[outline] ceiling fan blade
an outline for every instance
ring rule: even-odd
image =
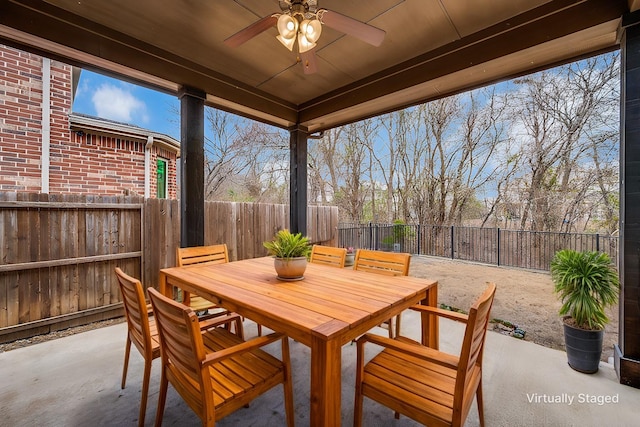
[[[328,10],[323,10],[321,22],[331,28],[346,34],[357,38],[367,43],[377,47],[380,46],[386,34],[386,32],[378,28],[354,19],[336,12]]]
[[[300,54],[300,58],[303,68],[305,74],[313,74],[317,72],[317,63],[316,59],[315,48]]]
[[[254,37],[265,31],[273,26],[275,26],[277,22],[277,16],[273,15],[269,15],[257,21],[226,39],[224,42],[227,46],[233,47],[237,47]]]

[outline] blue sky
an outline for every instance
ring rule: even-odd
[[[72,110],[74,112],[136,125],[160,133],[168,135],[178,140],[180,135],[179,118],[179,101],[177,97],[166,94],[85,70],[81,74]]]

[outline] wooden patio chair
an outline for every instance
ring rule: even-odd
[[[407,253],[397,253],[362,249],[358,249],[355,257],[353,270],[356,270],[391,276],[407,276],[409,271],[411,255]],[[401,313],[395,317],[395,329],[394,326],[394,319],[390,319],[384,322],[381,326],[388,327],[390,339],[394,337],[394,328],[395,330],[395,335],[399,335],[401,326]]]
[[[214,245],[192,247],[177,248],[176,253],[177,264],[179,267],[198,264],[220,264],[229,262],[228,249],[226,244],[218,244]],[[219,313],[228,313],[227,310],[200,296],[196,295],[192,295],[188,292],[183,292],[183,303],[191,308],[197,313],[203,311],[215,310]],[[242,339],[243,337],[243,331],[235,331]],[[258,335],[262,334],[261,325],[258,325]]]
[[[310,262],[330,266],[344,268],[347,251],[345,248],[341,248],[319,245],[313,245],[310,257]]]
[[[145,361],[141,402],[139,418],[139,426],[143,426],[145,417],[152,361],[160,356],[160,347],[158,333],[154,316],[152,316],[152,306],[146,303],[143,287],[140,281],[124,273],[120,268],[116,266],[115,270],[122,296],[124,309],[128,328],[127,339],[125,346],[125,353],[121,389],[125,388],[131,346],[132,342],[140,353]],[[224,315],[212,315],[201,318],[200,326],[206,329],[221,325],[234,324],[242,339],[242,322],[240,316],[236,314],[226,314]]]
[[[279,332],[245,341],[223,328],[213,328],[201,333],[198,318],[190,308],[164,296],[151,287],[148,291],[156,318],[160,338],[162,366],[158,405],[155,425],[160,426],[162,422],[167,391],[169,381],[201,420],[203,426],[214,426],[216,421],[244,406],[263,393],[279,384],[283,384],[287,426],[294,426],[293,395],[288,337]],[[259,348],[281,339],[282,360],[275,358]]]
[[[480,425],[484,427],[484,418],[482,392],[482,358],[490,311],[496,290],[495,284],[489,283],[486,290],[471,307],[468,315],[427,306],[417,305],[411,308],[466,323],[466,328],[459,356],[453,355],[424,346],[405,337],[390,339],[372,334],[365,334],[357,340],[357,365],[354,416],[354,427],[362,425],[363,397],[366,396],[394,410],[396,418],[403,414],[425,425],[442,426],[463,426],[475,394],[477,401]],[[364,360],[364,345],[368,342],[383,346],[384,350],[365,365]]]
[[[143,427],[145,417],[152,360],[160,356],[160,346],[155,321],[151,315],[151,307],[147,306],[142,285],[140,281],[128,275],[118,267],[115,270],[121,292],[128,329],[122,378],[121,389],[125,388],[131,345],[133,343],[144,359],[144,367],[142,393],[138,425]]]
[[[182,248],[178,247],[176,251],[176,260],[179,267],[196,264],[217,264],[229,262],[228,253],[226,244],[220,244],[216,245],[191,247]],[[207,311],[211,309],[219,309],[220,307],[204,298],[197,295],[191,295],[187,292],[183,292],[183,297],[182,302],[197,312]]]

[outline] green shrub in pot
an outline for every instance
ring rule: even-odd
[[[276,270],[278,278],[284,280],[301,280],[306,269],[307,259],[310,254],[312,247],[308,238],[300,233],[292,234],[289,230],[285,229],[277,232],[273,240],[262,243],[270,255],[274,256],[274,267]]]
[[[589,251],[561,250],[556,253],[551,263],[551,275],[555,286],[554,290],[563,304],[558,313],[563,316],[565,337],[565,345],[570,366],[574,369],[583,372],[592,373],[597,371],[602,349],[602,338],[605,326],[608,322],[606,308],[612,306],[617,302],[619,290],[619,275],[609,256],[604,253]]]
[[[263,243],[269,254],[278,258],[283,258],[308,257],[311,251],[311,246],[308,237],[303,236],[302,233],[292,234],[288,229],[284,229],[277,232],[272,241],[268,241]]]

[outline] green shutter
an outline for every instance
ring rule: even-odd
[[[167,164],[166,160],[161,159],[157,159],[157,198],[162,198],[163,199],[167,197],[167,176],[166,174]]]

